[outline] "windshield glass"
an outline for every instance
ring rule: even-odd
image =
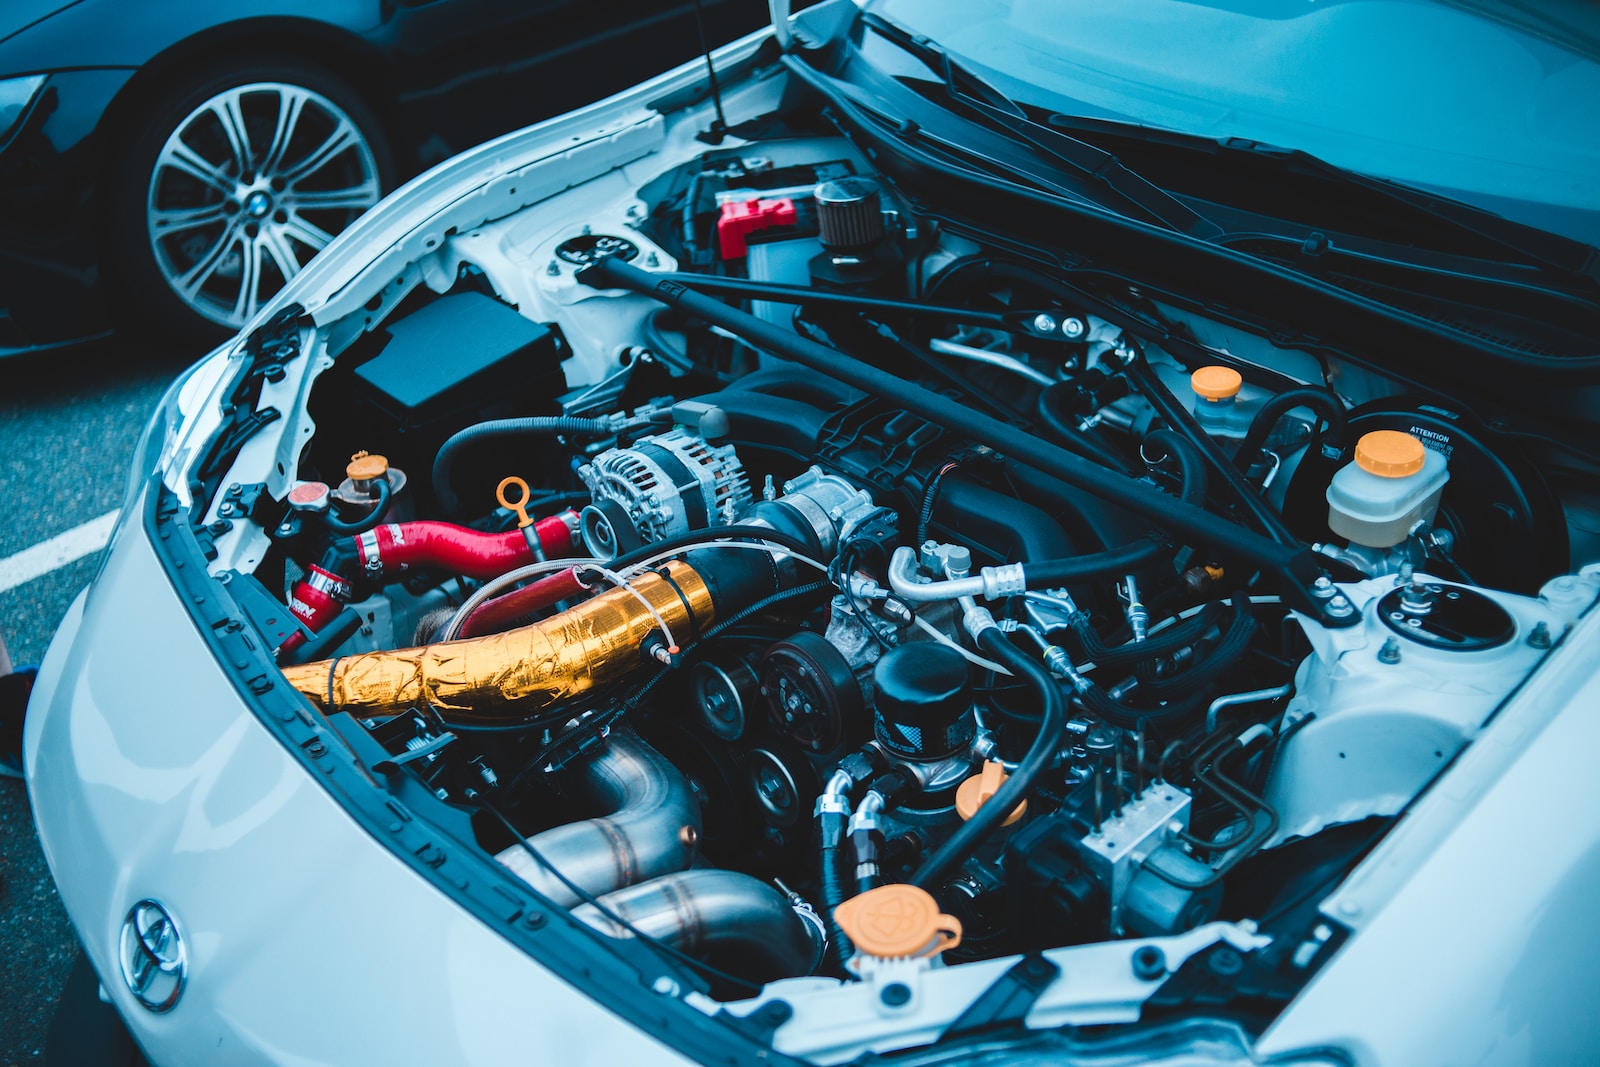
[[[1600,5],[1554,4],[1543,13],[1403,0],[1119,0],[874,0],[869,11],[927,38],[1013,98],[1070,115],[1147,126],[1215,139],[1235,138],[1305,151],[1340,167],[1442,193],[1514,219],[1591,243],[1600,243],[1600,68],[1593,43],[1600,37]]]

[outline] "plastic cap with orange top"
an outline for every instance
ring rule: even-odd
[[[1191,386],[1195,394],[1210,401],[1220,401],[1236,397],[1242,388],[1243,380],[1239,372],[1229,367],[1218,365],[1210,365],[1198,369],[1191,374]]]
[[[358,482],[375,480],[385,476],[389,469],[388,459],[383,455],[371,454],[363,450],[354,454],[346,469],[347,477]]]
[[[932,895],[915,885],[898,883],[877,887],[841,903],[834,911],[834,918],[858,950],[867,955],[887,959],[930,956],[960,944],[963,926],[955,917],[941,913]]]
[[[1402,431],[1379,430],[1366,433],[1356,443],[1353,460],[1360,469],[1381,477],[1396,478],[1408,476],[1422,470],[1425,460],[1425,447],[1416,436]]]
[[[955,804],[958,812],[963,820],[970,820],[980,807],[991,799],[1008,777],[1000,764],[994,761],[986,761],[982,771],[964,780],[957,789]],[[1011,826],[1026,813],[1026,803],[1024,799],[1002,821],[1001,826]]]

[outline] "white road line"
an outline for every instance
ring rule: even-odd
[[[0,593],[8,591],[100,550],[108,542],[119,513],[119,508],[107,513],[6,558],[0,560]]]

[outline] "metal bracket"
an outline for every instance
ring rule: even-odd
[[[1038,953],[1030,953],[1005,972],[980,995],[941,1035],[942,1040],[995,1027],[1021,1024],[1038,999],[1061,974],[1060,966]]]

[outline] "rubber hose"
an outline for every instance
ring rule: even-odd
[[[1210,467],[1219,475],[1227,491],[1250,515],[1259,529],[1284,548],[1298,549],[1302,546],[1278,513],[1274,511],[1220,450],[1210,436],[1199,424],[1192,413],[1180,403],[1160,380],[1141,353],[1126,367],[1130,381],[1168,423],[1182,434]],[[1137,343],[1130,340],[1130,344],[1137,350]]]
[[[392,496],[392,486],[386,476],[375,479],[377,490],[377,499],[370,512],[361,519],[351,522],[345,522],[335,517],[331,509],[322,516],[323,523],[329,531],[338,534],[349,534],[356,535],[367,532],[379,524]]]
[[[1241,597],[1235,599],[1233,617],[1218,643],[1204,659],[1171,678],[1157,680],[1152,677],[1148,683],[1142,677],[1140,689],[1157,699],[1167,699],[1176,694],[1188,695],[1200,693],[1226,670],[1230,669],[1247,650],[1256,630],[1255,621],[1248,608],[1248,601]]]
[[[1209,485],[1205,459],[1189,440],[1174,430],[1162,428],[1150,432],[1144,439],[1144,445],[1154,445],[1166,450],[1166,454],[1178,462],[1180,469],[1180,499],[1198,505],[1206,498]]]
[[[460,505],[451,485],[451,474],[456,455],[462,447],[471,442],[498,437],[564,433],[602,435],[614,432],[609,420],[563,416],[535,416],[486,421],[464,428],[451,436],[440,446],[432,470],[432,485],[436,501],[444,513],[453,514]]]
[[[1131,468],[1124,458],[1113,451],[1087,431],[1081,430],[1073,421],[1070,414],[1061,410],[1059,400],[1072,387],[1070,382],[1059,382],[1041,390],[1035,403],[1040,421],[1050,428],[1060,444],[1077,454],[1123,473],[1131,473]]]
[[[812,461],[817,450],[817,445],[830,416],[820,408],[808,402],[751,390],[728,390],[696,398],[700,402],[715,405],[727,415],[729,430],[727,436],[734,441],[756,443],[769,448],[775,447]]]
[[[1248,472],[1269,435],[1283,416],[1295,408],[1303,406],[1312,408],[1328,426],[1327,437],[1341,443],[1346,433],[1346,419],[1343,404],[1330,390],[1306,387],[1280,393],[1267,400],[1254,417],[1234,458],[1235,467],[1242,472]]]
[[[1089,579],[1136,570],[1159,555],[1166,547],[1166,538],[1158,534],[1119,547],[1076,557],[1027,563],[1024,568],[1027,589],[1046,589],[1063,587]],[[1204,502],[1208,486],[1204,459],[1186,438],[1170,430],[1156,430],[1144,439],[1161,447],[1178,462],[1181,470],[1180,500],[1198,507]]]
[[[1233,665],[1248,647],[1256,626],[1244,602],[1235,604],[1235,622],[1228,628],[1219,644],[1203,662],[1173,678],[1147,686],[1141,678],[1140,690],[1159,699],[1181,693],[1162,707],[1134,708],[1116,700],[1099,685],[1092,683],[1077,693],[1077,698],[1092,715],[1124,730],[1140,730],[1151,720],[1179,718],[1199,711],[1207,702],[1205,686],[1224,670]]]
[[[742,525],[726,525],[694,530],[647,543],[640,547],[618,556],[603,565],[610,569],[620,572],[635,564],[676,548],[708,541],[732,539],[757,540],[771,542],[796,555],[815,560],[816,551],[800,539],[766,527]],[[816,560],[823,563],[827,560]]]
[[[1025,681],[1038,692],[1041,703],[1039,732],[1014,771],[999,788],[917,871],[912,880],[917,885],[930,891],[938,888],[947,874],[967,859],[1026,796],[1039,776],[1055,757],[1061,745],[1066,723],[1066,701],[1056,680],[1040,662],[1020,649],[997,627],[990,627],[979,634],[977,641],[980,650],[1009,669],[1015,677]]]
[[[726,392],[752,392],[799,401],[822,409],[841,408],[860,401],[864,395],[861,391],[836,380],[791,364],[786,364],[755,371],[740,378],[725,388]]]
[[[1073,619],[1072,630],[1086,657],[1099,667],[1113,669],[1146,660],[1172,654],[1200,639],[1206,632],[1220,623],[1221,605],[1209,604],[1199,613],[1141,641],[1112,646],[1104,644],[1085,616],[1081,615]]]
[[[846,900],[844,880],[839,871],[838,855],[839,847],[821,849],[821,892],[825,924],[829,941],[835,949],[837,960],[841,967],[854,955],[853,945],[834,917],[834,910]]]

